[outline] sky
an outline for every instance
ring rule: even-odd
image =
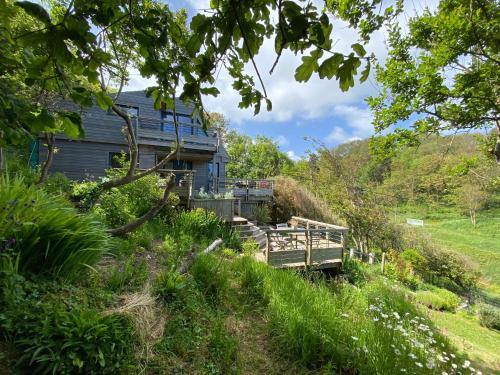
[[[345,93],[341,91],[336,80],[320,79],[315,73],[307,83],[296,82],[294,78],[295,69],[301,62],[300,57],[288,51],[284,52],[272,75],[268,73],[275,59],[274,40],[266,40],[255,60],[264,82],[269,97],[273,104],[272,112],[266,112],[264,103],[260,114],[253,116],[253,109],[238,109],[239,94],[231,88],[232,81],[226,71],[222,70],[218,73],[216,84],[221,93],[215,98],[209,96],[204,99],[205,109],[210,112],[220,112],[229,119],[230,127],[250,136],[263,135],[273,138],[293,161],[305,156],[308,150],[313,150],[316,142],[329,146],[333,146],[352,140],[367,138],[373,134],[372,115],[364,99],[370,96],[377,96],[379,89],[375,78],[373,66],[369,79],[362,84],[357,80],[354,87]],[[333,36],[335,45],[334,49],[347,54],[351,52],[351,44],[358,42],[358,36],[356,32],[348,28],[345,23],[334,21]],[[368,54],[374,53],[378,61],[383,64],[387,56],[386,33],[382,30],[374,33],[365,48]],[[176,4],[174,8],[186,8],[190,16],[209,8],[209,0],[177,0],[168,4]],[[417,12],[421,13],[424,6],[434,7],[426,0],[414,0],[405,5],[405,11],[399,21],[405,23],[408,18]],[[131,72],[131,78],[127,90],[144,89],[149,86],[154,85],[154,81],[142,79],[137,72]],[[255,76],[252,65],[247,63],[246,72]]]

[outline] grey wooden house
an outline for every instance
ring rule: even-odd
[[[60,172],[74,180],[95,179],[104,176],[106,169],[116,167],[116,156],[123,152],[128,153],[128,148],[123,131],[124,121],[111,111],[106,112],[96,105],[83,110],[82,119],[86,135],[83,140],[70,140],[63,135],[58,135],[56,139],[57,152],[54,157],[50,173]],[[204,131],[197,116],[192,116],[192,109],[177,99],[176,110],[181,146],[180,158],[170,162],[162,172],[175,171],[179,196],[187,195],[191,196],[201,189],[206,191],[213,190],[217,180],[225,178],[225,167],[228,160],[228,155],[217,132],[213,130]],[[152,99],[147,97],[143,91],[121,92],[117,104],[131,113],[135,127],[139,150],[139,169],[145,169],[154,166],[156,162],[169,152],[176,138],[172,111],[167,108],[155,111]],[[44,160],[46,151],[42,146],[44,142],[41,137],[35,150],[39,150],[39,162]],[[35,159],[38,152],[34,151]]]

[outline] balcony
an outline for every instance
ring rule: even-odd
[[[139,117],[136,126],[137,139],[139,144],[162,146],[171,146],[176,140],[175,123],[170,120],[159,119],[144,117]],[[178,121],[180,146],[186,149],[201,150],[217,152],[219,144],[219,139],[216,131],[212,130],[204,131],[201,125],[185,122]]]

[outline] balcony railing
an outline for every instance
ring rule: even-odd
[[[216,191],[220,193],[233,192],[234,197],[239,198],[244,198],[247,200],[252,199],[271,199],[273,195],[273,181],[264,179],[249,179],[227,178],[216,178],[215,183]]]
[[[162,145],[165,141],[170,143],[176,141],[175,123],[170,120],[145,117],[140,116],[137,120],[136,125],[136,132],[139,143],[147,144]],[[219,144],[219,139],[216,131],[212,130],[205,131],[201,125],[186,122],[178,121],[179,142],[185,147],[192,147],[198,149],[204,149],[216,151]]]

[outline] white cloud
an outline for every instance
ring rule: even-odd
[[[301,159],[301,157],[297,155],[294,151],[287,151],[286,154],[292,161],[297,161]]]
[[[326,144],[331,145],[362,139],[372,135],[374,131],[372,124],[373,115],[368,108],[361,108],[356,106],[344,105],[339,105],[334,107],[332,113],[338,118],[342,119],[342,126],[336,124],[331,130],[325,139]]]
[[[290,143],[288,139],[284,135],[280,135],[276,137],[276,141],[279,146],[288,146]]]

